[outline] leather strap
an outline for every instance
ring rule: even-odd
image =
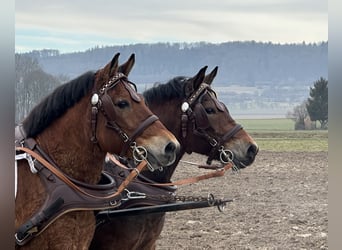
[[[147,184],[149,185],[158,186],[180,185],[191,184],[199,182],[199,181],[209,179],[215,177],[220,177],[224,175],[227,170],[233,167],[233,164],[230,162],[221,169],[217,171],[211,172],[206,174],[188,178],[176,181],[169,183]]]
[[[135,140],[146,128],[159,119],[156,115],[151,115],[141,123],[131,136],[129,137],[127,142],[125,142],[121,151],[120,156],[122,156],[125,154],[132,142],[136,141]]]
[[[209,179],[215,177],[220,177],[224,175],[226,171],[234,166],[234,165],[231,161],[224,166],[224,167],[219,170],[218,170],[201,175],[180,180],[168,183],[149,183],[145,182],[143,183],[147,185],[158,186],[166,186],[183,185],[196,183],[202,180]],[[116,163],[118,162],[113,155],[109,154],[108,155],[109,159],[119,166],[122,167],[122,163],[118,164]],[[123,167],[126,168],[127,170],[127,167]]]
[[[64,174],[58,169],[56,168],[41,156],[37,153],[27,148],[23,147],[16,147],[16,150],[21,151],[23,151],[29,154],[37,160],[47,168],[65,183],[73,189],[85,195],[93,198],[102,199],[108,199],[113,198],[119,195],[127,186],[143,169],[147,164],[148,163],[144,160],[136,167],[135,171],[131,171],[130,173],[122,184],[121,184],[116,192],[110,195],[101,197],[102,196],[96,196],[89,193],[88,193],[81,188],[75,184]]]
[[[223,136],[216,144],[215,146],[214,144],[208,156],[207,163],[209,166],[214,158],[215,152],[222,146],[224,142],[229,140],[238,132],[243,128],[240,124],[236,124],[235,126],[224,135]]]

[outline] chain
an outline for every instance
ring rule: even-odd
[[[155,200],[167,202],[175,201],[182,202],[202,202],[204,201],[208,203],[208,206],[217,206],[218,210],[221,212],[223,212],[225,208],[227,202],[230,202],[234,200],[231,200],[215,199],[214,195],[210,193],[209,193],[207,197],[199,196],[193,196],[175,195],[174,193],[170,193],[167,195],[147,195],[143,193],[133,192],[128,192],[128,199],[134,199],[149,198]]]
[[[183,201],[181,202],[190,201],[207,201],[208,199],[208,197],[199,196],[195,196],[189,195],[191,196],[176,195],[174,199],[176,201]]]
[[[190,201],[208,201],[208,197],[199,196],[195,196],[189,195],[191,196],[180,195],[170,194],[168,195],[146,195],[146,198],[150,198],[153,199],[167,202],[174,201],[179,201],[183,202]]]

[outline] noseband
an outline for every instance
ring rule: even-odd
[[[181,107],[182,112],[181,119],[181,123],[182,137],[186,139],[188,127],[188,122],[190,121],[192,125],[192,130],[194,134],[204,138],[208,141],[212,148],[208,156],[207,164],[211,164],[217,150],[220,154],[220,161],[225,164],[232,161],[234,156],[232,151],[225,149],[223,144],[227,141],[231,139],[242,127],[240,124],[236,124],[233,128],[223,135],[222,137],[218,138],[207,133],[206,129],[210,127],[209,118],[208,120],[207,114],[202,104],[201,105],[201,100],[207,92],[212,98],[217,108],[221,112],[228,112],[228,111],[225,105],[217,100],[215,92],[211,89],[209,85],[205,83],[201,83],[199,87],[188,99],[184,101]]]
[[[119,134],[122,139],[124,143],[123,147],[119,156],[123,156],[127,151],[130,146],[133,151],[133,156],[136,161],[141,161],[147,157],[147,150],[141,146],[137,146],[135,140],[146,128],[159,119],[156,115],[151,115],[140,124],[133,133],[130,138],[124,131],[115,121],[116,116],[115,113],[115,108],[111,98],[108,94],[108,91],[113,88],[119,83],[121,82],[130,94],[131,98],[136,102],[139,103],[141,100],[140,96],[136,93],[136,89],[133,89],[131,85],[135,86],[135,84],[128,81],[126,76],[122,73],[118,73],[111,78],[108,82],[102,86],[98,93],[94,92],[91,99],[92,111],[91,123],[92,125],[92,134],[91,141],[94,143],[98,143],[96,136],[97,114],[99,110],[103,113],[107,120],[106,125],[109,128],[115,130]]]

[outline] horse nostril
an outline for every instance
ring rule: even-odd
[[[247,151],[247,154],[252,157],[254,158],[257,154],[259,149],[257,145],[253,144],[251,144]]]
[[[177,148],[175,143],[171,142],[170,142],[166,145],[165,149],[165,153],[168,154],[174,154],[176,150],[176,148]]]

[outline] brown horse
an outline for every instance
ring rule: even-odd
[[[155,168],[174,163],[180,143],[176,139],[152,113],[143,101],[142,96],[137,94],[127,77],[134,63],[134,53],[125,64],[118,66],[118,53],[106,66],[96,72],[88,72],[69,82],[60,86],[33,109],[24,121],[16,134],[20,132],[20,141],[15,141],[24,148],[30,142],[35,142],[35,148],[44,153],[43,157],[51,160],[66,177],[70,179],[90,185],[94,185],[99,182],[103,168],[104,159],[107,152],[129,156],[134,153],[129,149],[138,147],[146,149],[148,163]],[[18,188],[16,193],[15,212],[16,248],[29,249],[88,249],[95,230],[95,219],[93,211],[71,211],[62,215],[41,232],[30,231],[25,233],[19,230],[25,230],[24,225],[29,227],[30,219],[43,205],[49,195],[45,188],[45,182],[56,180],[50,176],[42,177],[38,174],[34,174],[29,170],[32,162],[36,168],[36,159],[31,162],[32,158],[28,156],[29,160],[17,160],[17,180]],[[28,235],[38,233],[26,244],[22,244]],[[46,212],[52,211],[55,207],[50,207]],[[140,126],[145,123],[145,127]]]
[[[220,160],[224,162],[227,160],[222,152],[231,153],[234,155],[233,161],[237,167],[242,168],[252,164],[258,151],[258,146],[248,133],[234,121],[224,104],[218,101],[215,93],[210,86],[217,73],[217,66],[209,75],[205,76],[206,67],[203,67],[193,78],[177,77],[167,83],[156,86],[144,92],[144,97],[150,108],[160,119],[168,129],[174,133],[181,144],[181,151],[176,161],[171,167],[143,175],[157,182],[170,182],[171,177],[179,161],[184,154],[194,152],[207,155],[209,163],[213,159]],[[155,245],[164,225],[165,213],[156,213],[136,216],[126,216],[118,217],[97,227],[90,249],[118,249],[122,250],[143,249],[155,249]],[[114,172],[111,165],[107,164],[105,169],[110,172]],[[186,115],[187,123],[182,119]]]

